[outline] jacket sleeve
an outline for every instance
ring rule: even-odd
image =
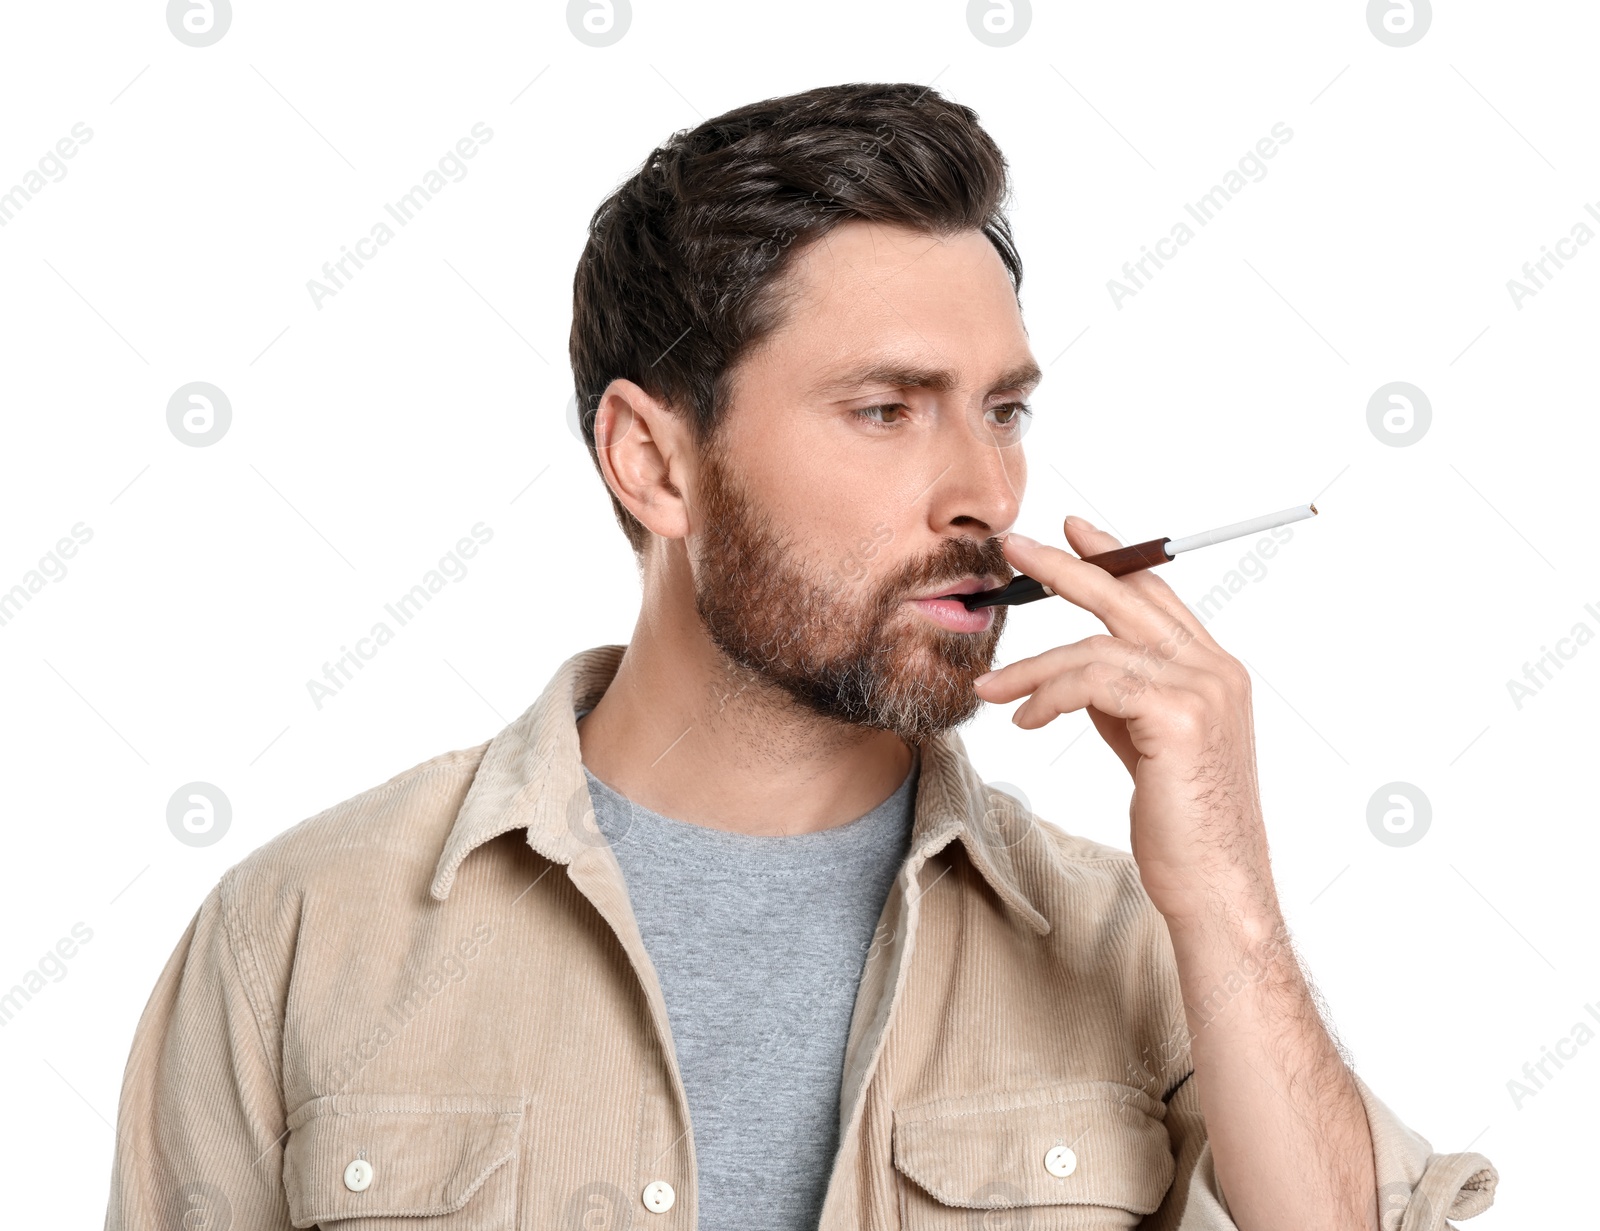
[[[1449,1231],[1448,1219],[1467,1219],[1490,1207],[1499,1175],[1486,1156],[1473,1152],[1436,1154],[1428,1141],[1407,1126],[1355,1075],[1373,1138],[1378,1207],[1381,1231]],[[1161,1206],[1140,1223],[1141,1231],[1237,1231],[1218,1182],[1193,1077],[1184,1081],[1169,1100],[1166,1122],[1176,1163],[1175,1178]]]
[[[250,958],[236,947],[225,877],[205,899],[165,966],[139,1020],[122,1083],[105,1231],[144,1231],[149,1228],[229,1228],[233,1231],[285,1231],[291,1225],[282,1180],[282,1138],[287,1130],[274,1049],[275,1029],[264,1029],[263,997],[252,994]]]

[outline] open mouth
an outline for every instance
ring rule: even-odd
[[[972,576],[961,580],[936,593],[920,596],[913,601],[933,601],[946,600],[959,601],[967,596],[995,588],[1003,583],[992,577],[984,576]]]
[[[917,597],[908,600],[922,615],[936,625],[950,631],[967,633],[982,632],[992,627],[995,615],[994,610],[989,608],[968,610],[965,600],[972,595],[993,588],[995,578],[983,576],[971,576],[946,586],[935,593]]]

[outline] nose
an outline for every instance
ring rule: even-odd
[[[987,538],[1008,532],[1018,515],[1026,481],[1026,463],[1021,442],[1000,445],[987,440],[982,432],[968,430],[969,425],[956,421],[942,425],[942,468],[927,495],[931,529],[942,535],[960,533]]]

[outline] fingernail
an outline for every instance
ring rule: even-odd
[[[1097,528],[1086,519],[1077,515],[1069,515],[1065,520],[1070,523],[1081,529],[1093,530]]]
[[[1025,548],[1035,548],[1041,545],[1038,542],[1024,535],[1015,532],[1011,532],[1006,536],[1007,542],[1014,542]]]
[[[991,671],[981,675],[974,680],[974,686],[980,686],[998,673]]]

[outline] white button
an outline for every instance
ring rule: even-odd
[[[368,1188],[372,1181],[373,1175],[373,1166],[367,1161],[359,1158],[350,1162],[345,1169],[343,1177],[344,1184],[350,1191],[359,1192]]]
[[[1073,1150],[1068,1147],[1058,1145],[1049,1150],[1044,1158],[1044,1166],[1051,1175],[1060,1178],[1068,1177],[1075,1171],[1077,1164],[1077,1157]]]
[[[675,1200],[675,1193],[671,1185],[665,1181],[657,1180],[647,1185],[643,1191],[642,1198],[646,1208],[655,1213],[664,1213],[671,1208]]]

